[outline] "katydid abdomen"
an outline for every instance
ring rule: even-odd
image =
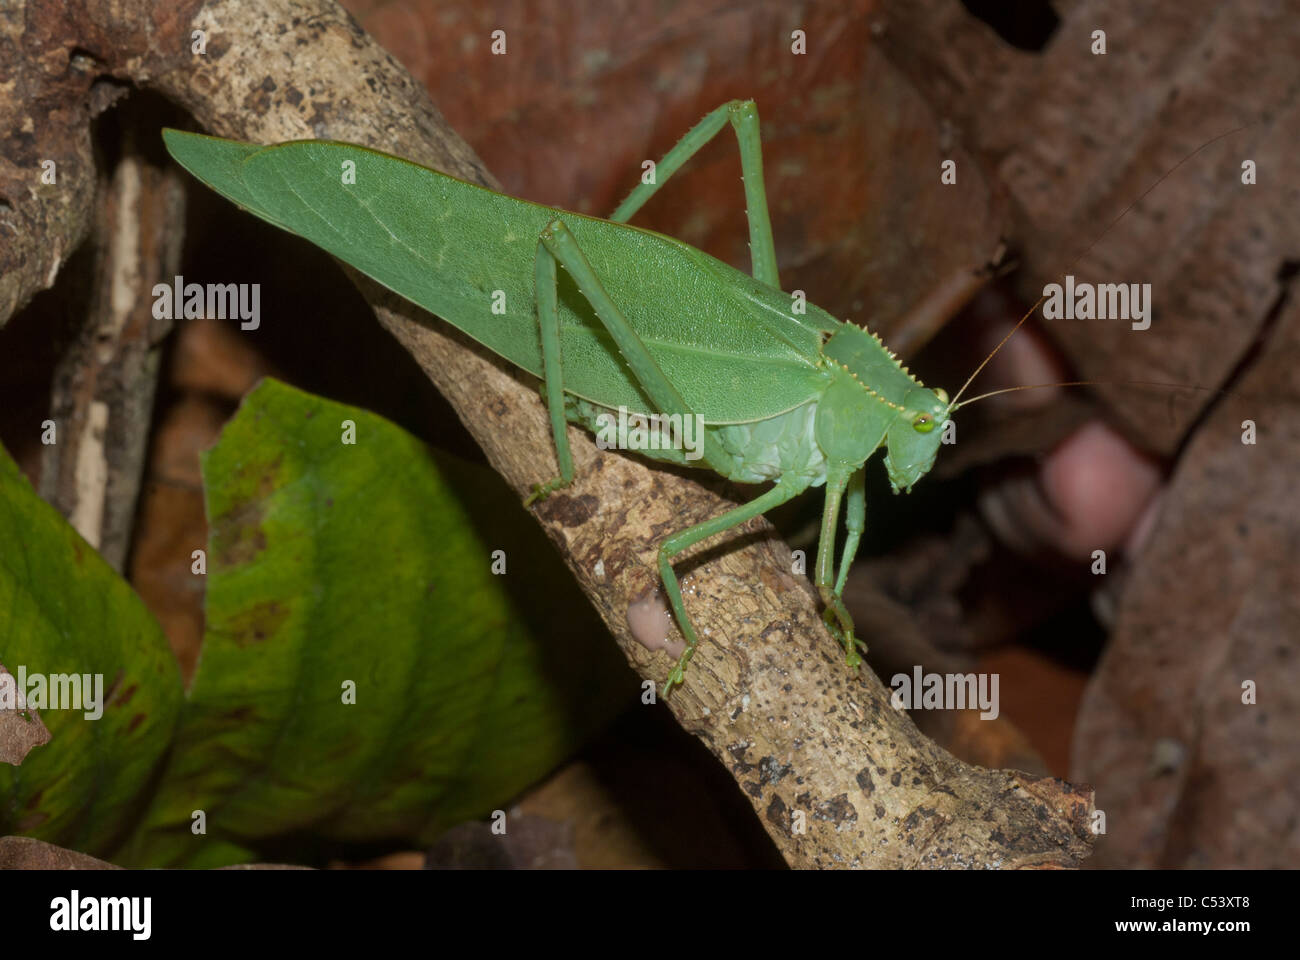
[[[807,479],[809,486],[821,486],[826,480],[826,461],[815,439],[816,401],[810,401],[791,410],[766,419],[734,424],[703,424],[703,429],[717,441],[731,459],[717,466],[703,458],[695,459],[686,445],[643,441],[630,444],[606,444],[601,441],[607,433],[612,439],[621,420],[619,411],[573,397],[566,405],[566,418],[594,432],[601,447],[616,445],[653,459],[688,467],[710,467],[734,482],[753,484],[774,481],[787,473]],[[684,433],[687,444],[692,440],[690,423],[680,428],[674,423],[671,427]],[[650,431],[642,427],[642,437]]]

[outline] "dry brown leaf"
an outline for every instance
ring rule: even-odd
[[[1197,432],[1172,479],[1159,525],[1131,577],[1111,644],[1087,692],[1076,737],[1074,773],[1097,786],[1098,806],[1107,813],[1108,834],[1098,846],[1099,866],[1293,868],[1300,863],[1300,563],[1300,517],[1295,508],[1295,479],[1300,473],[1300,297],[1291,296],[1257,364],[1243,380],[1242,389],[1271,399],[1258,410],[1258,445],[1242,444],[1241,413],[1222,403]],[[1246,683],[1255,687],[1257,702],[1246,703]]]

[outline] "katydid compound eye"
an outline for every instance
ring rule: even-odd
[[[920,433],[928,433],[934,428],[934,418],[929,414],[919,414],[913,421],[912,425],[915,430]]]

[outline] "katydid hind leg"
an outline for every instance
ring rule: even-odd
[[[660,546],[658,554],[658,568],[670,606],[685,638],[686,646],[662,688],[662,694],[667,696],[673,687],[683,681],[684,672],[698,645],[698,636],[686,612],[679,581],[671,565],[672,558],[693,545],[713,535],[727,531],[788,501],[806,489],[807,481],[783,477],[775,486],[758,497],[729,511],[669,536]]]
[[[819,540],[814,583],[825,606],[824,622],[845,648],[847,664],[851,667],[860,666],[861,660],[856,648],[857,642],[853,634],[853,621],[835,588],[834,561],[835,534],[841,504],[853,470],[850,465],[834,464],[828,471],[826,483],[826,497]]]
[[[617,222],[626,222],[667,182],[669,178],[720,131],[729,121],[738,139],[750,240],[752,272],[756,280],[780,289],[779,277],[764,179],[758,112],[753,100],[733,100],[715,109],[694,126],[656,165],[653,183],[639,183],[608,219]]]
[[[571,450],[568,440],[565,413],[557,302],[557,281],[556,258],[539,240],[535,262],[535,302],[541,337],[544,383],[560,475],[545,483],[535,484],[524,505],[529,506],[572,482],[574,474]]]

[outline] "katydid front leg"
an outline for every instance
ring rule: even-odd
[[[815,583],[825,607],[824,622],[845,648],[847,664],[852,667],[860,666],[861,660],[856,648],[858,643],[853,633],[854,624],[841,598],[848,567],[858,546],[865,520],[865,468],[843,464],[832,464],[827,473],[825,503],[819,540],[815,577]],[[841,502],[851,480],[853,485],[849,491],[846,522],[847,534],[839,578],[835,577],[833,565],[835,537]]]
[[[834,594],[841,599],[849,570],[855,558],[865,526],[865,465],[854,472],[850,480],[845,497],[845,517],[846,539],[835,583]]]

